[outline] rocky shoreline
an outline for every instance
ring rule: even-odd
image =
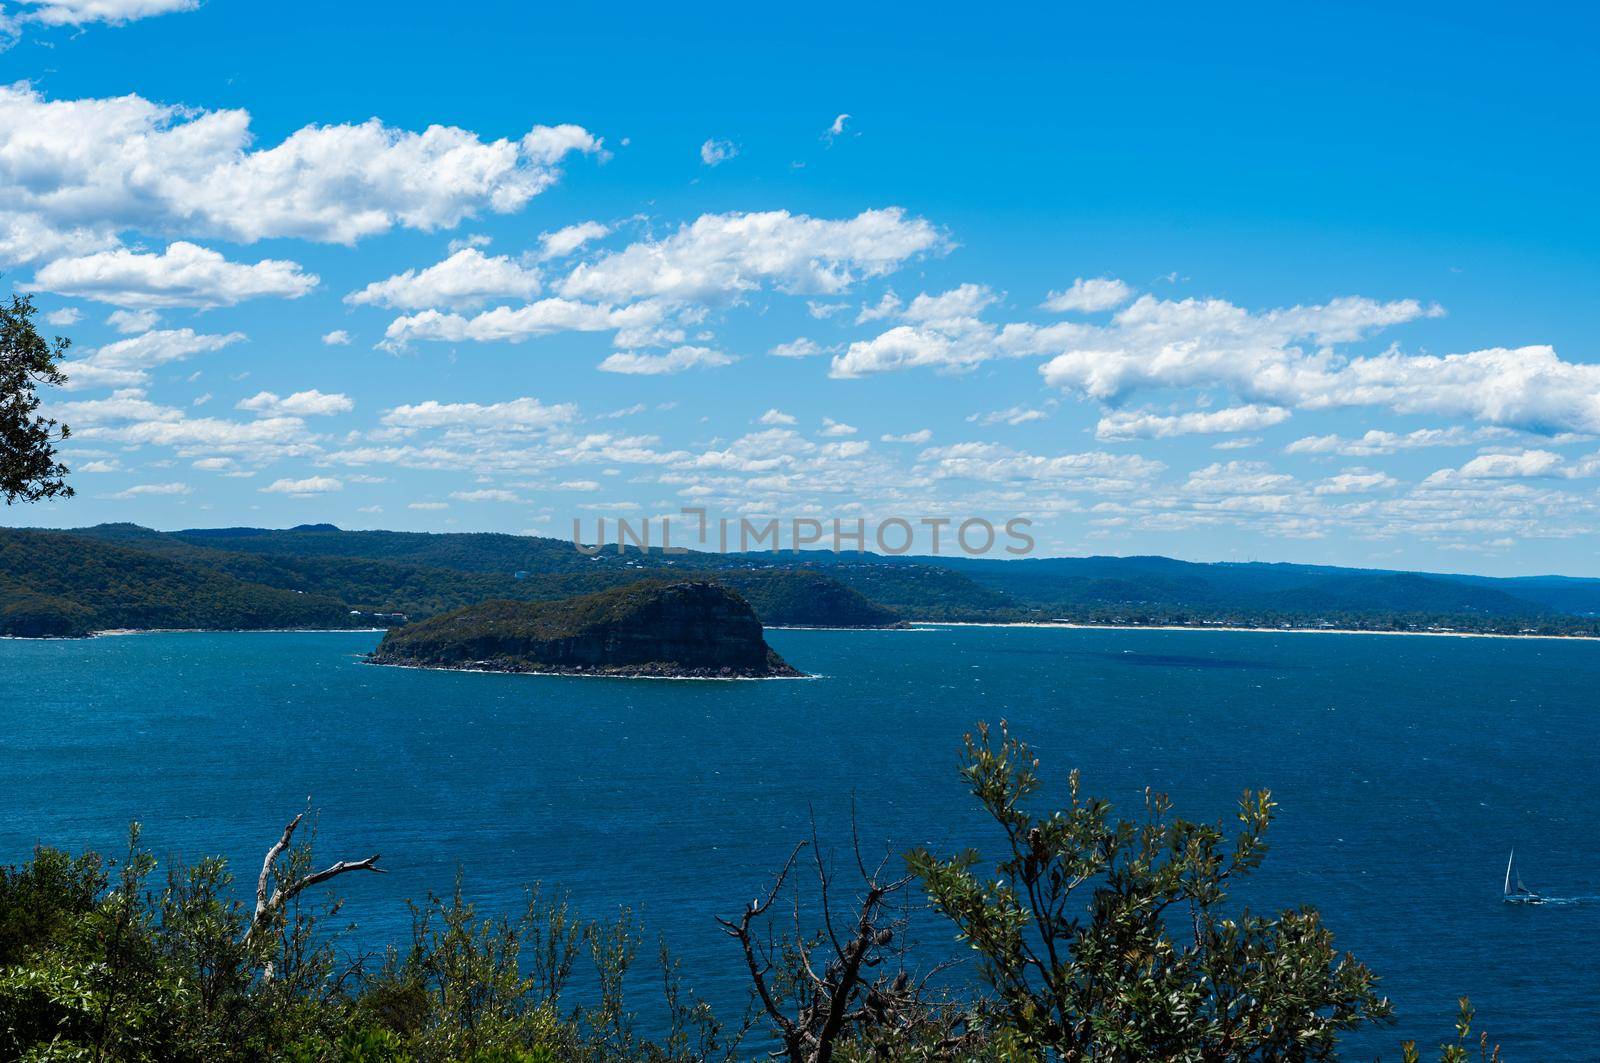
[[[367,660],[375,664],[490,672],[664,678],[791,678],[803,676],[765,643],[761,624],[746,601],[727,587],[708,581],[665,582],[645,581],[611,590],[549,602],[487,601],[390,631]]]

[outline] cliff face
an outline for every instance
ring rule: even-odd
[[[725,588],[708,582],[659,583],[649,581],[559,601],[529,603],[498,600],[480,603],[389,632],[371,658],[374,663],[478,670],[687,677],[772,677],[800,675],[765,644],[760,623],[745,600]]]

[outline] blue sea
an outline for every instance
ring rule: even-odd
[[[560,885],[592,917],[629,904],[681,959],[691,984],[732,1018],[743,1009],[738,955],[711,917],[738,912],[815,820],[826,847],[848,845],[851,801],[869,847],[993,848],[996,836],[963,790],[956,772],[960,737],[976,721],[1005,719],[1033,744],[1056,787],[1077,766],[1088,789],[1135,813],[1146,784],[1168,792],[1188,818],[1224,819],[1245,787],[1269,787],[1281,807],[1265,867],[1235,893],[1255,910],[1315,904],[1343,946],[1376,968],[1399,1010],[1396,1026],[1350,1043],[1352,1058],[1395,1057],[1402,1037],[1434,1042],[1450,1032],[1457,996],[1469,995],[1510,1060],[1594,1059],[1600,1036],[1600,902],[1525,908],[1501,903],[1501,878],[1513,844],[1529,887],[1563,896],[1600,895],[1600,642],[1281,633],[936,628],[887,632],[771,631],[769,641],[814,680],[728,683],[516,676],[387,669],[359,663],[379,637],[368,633],[141,634],[81,641],[0,641],[0,863],[22,861],[36,843],[117,851],[135,819],[158,854],[227,855],[247,880],[287,819],[310,803],[320,811],[319,851],[328,859],[380,853],[391,874],[341,879],[345,910],[366,945],[400,939],[410,924],[404,900],[449,889],[460,867],[467,892],[489,909],[514,908],[525,883]],[[652,980],[642,980],[639,1007],[647,1011]]]

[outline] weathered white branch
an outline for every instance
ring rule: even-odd
[[[303,818],[303,813],[294,817],[285,828],[281,837],[267,852],[258,879],[254,914],[245,938],[247,943],[260,931],[266,927],[288,902],[306,889],[351,871],[369,871],[375,873],[385,873],[376,864],[380,858],[379,854],[355,861],[340,861],[322,870],[301,877],[268,891],[276,862],[289,848],[294,833]]]

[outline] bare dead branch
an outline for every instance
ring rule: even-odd
[[[385,870],[375,865],[380,858],[379,853],[357,861],[339,861],[322,870],[304,876],[274,888],[269,897],[268,888],[276,863],[288,849],[295,831],[303,818],[303,813],[295,816],[285,828],[281,837],[267,852],[257,884],[256,904],[252,920],[244,938],[247,943],[269,925],[286,904],[306,889],[351,871],[366,871],[382,874]]]

